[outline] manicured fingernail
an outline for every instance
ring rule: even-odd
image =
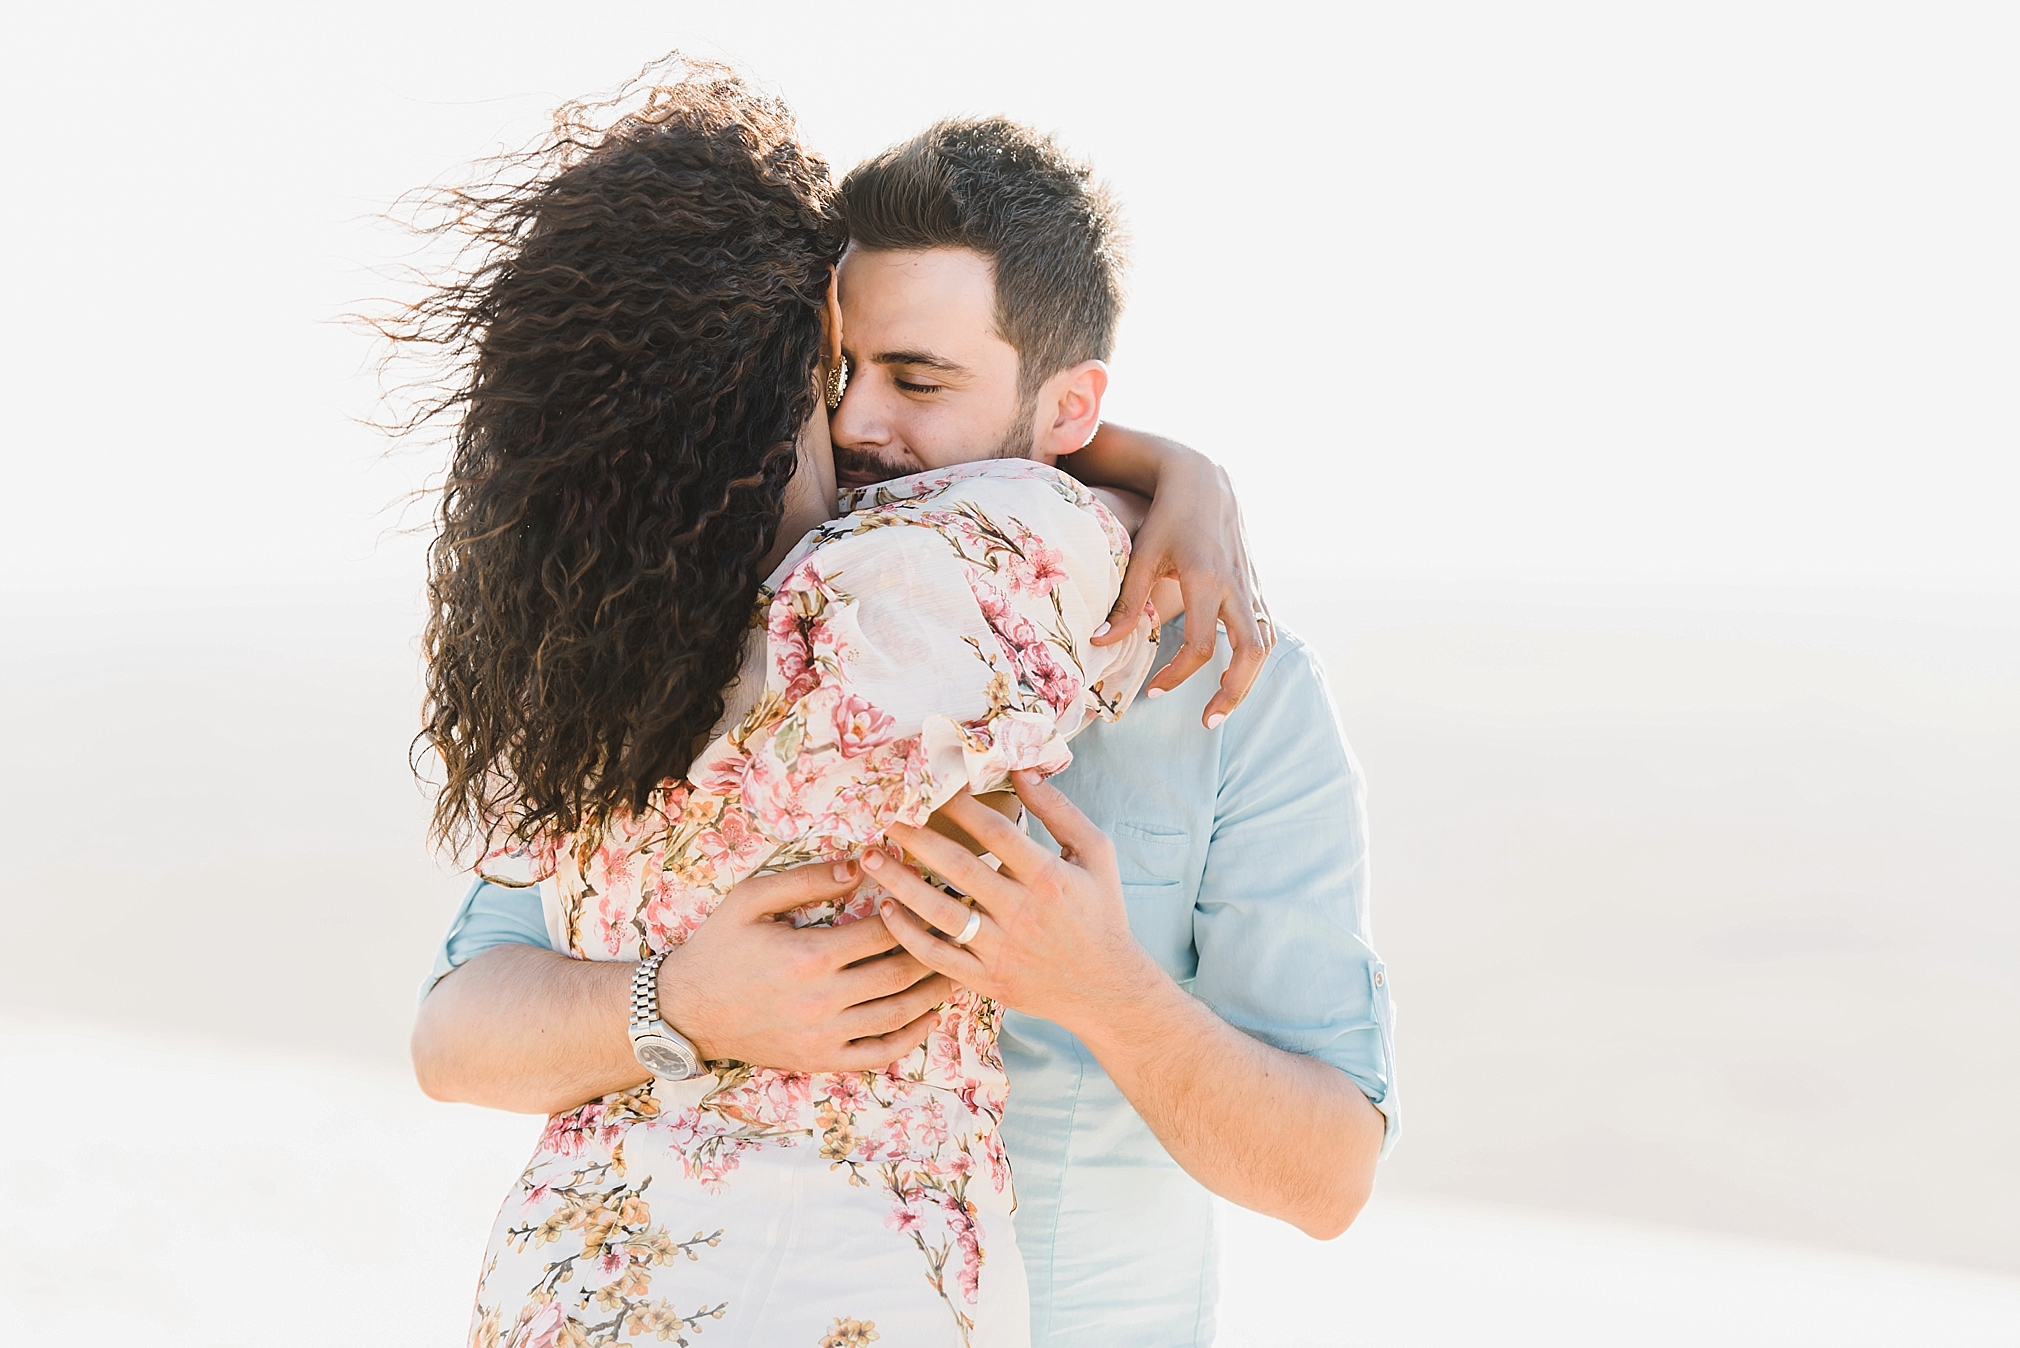
[[[832,869],[833,878],[837,882],[846,882],[851,876],[851,868],[849,862],[836,862]]]
[[[880,916],[887,918],[893,915],[896,906],[894,902],[887,900],[880,905],[879,910]]]
[[[862,864],[866,870],[875,870],[882,867],[884,859],[882,853],[878,851],[873,850],[866,853],[862,860]]]
[[[1092,632],[1092,637],[1098,638],[1108,633],[1111,628],[1111,623],[1104,621]]]
[[[1206,721],[1206,728],[1211,729],[1218,728],[1227,718],[1225,713],[1216,712],[1208,717]]]
[[[1161,688],[1152,687],[1146,690],[1146,697],[1150,699],[1155,699],[1163,695],[1166,690]]]

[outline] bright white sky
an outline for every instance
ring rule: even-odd
[[[346,419],[371,408],[367,344],[333,317],[382,287],[369,273],[399,242],[367,217],[404,190],[530,134],[560,98],[607,89],[670,47],[733,57],[786,94],[838,169],[944,113],[1002,111],[1058,132],[1116,183],[1133,221],[1138,260],[1109,413],[1206,447],[1234,468],[1269,576],[1620,579],[2020,590],[2020,246],[2020,10],[1997,4],[1387,5],[743,6],[614,2],[596,5],[357,3],[319,6],[52,6],[13,19],[0,79],[10,143],[3,588],[308,581],[338,587],[416,583],[417,543],[384,537],[383,507],[424,464],[380,465],[381,442]]]

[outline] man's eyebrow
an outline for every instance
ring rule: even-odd
[[[894,351],[877,353],[870,357],[871,364],[883,366],[901,365],[922,367],[953,375],[965,375],[970,373],[967,368],[953,361],[923,351]]]

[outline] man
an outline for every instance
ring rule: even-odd
[[[1184,594],[1158,586],[1162,671],[1127,715],[1076,738],[1074,765],[1052,783],[1018,782],[1038,839],[1064,845],[1054,858],[972,800],[945,811],[1004,862],[991,874],[929,834],[900,829],[893,837],[976,899],[978,921],[957,922],[938,906],[952,902],[902,868],[865,862],[898,900],[877,919],[818,933],[764,920],[773,912],[854,886],[851,868],[770,877],[741,886],[660,970],[661,1015],[706,1054],[801,1070],[875,1068],[912,1046],[952,976],[1010,1006],[1001,1040],[1012,1083],[1004,1133],[1018,1184],[1017,1228],[1032,1292],[1036,1344],[1204,1344],[1214,1337],[1213,1192],[1327,1239],[1345,1229],[1367,1198],[1376,1159],[1394,1135],[1392,1018],[1385,972],[1368,942],[1362,790],[1314,656],[1286,633],[1267,657],[1240,716],[1226,715],[1242,690],[1179,680],[1198,662],[1226,669],[1209,609],[1188,638]],[[854,373],[831,423],[843,481],[858,484],[993,454],[1057,461],[1094,439],[1122,297],[1113,205],[1052,142],[1000,119],[943,123],[856,169],[842,187],[854,245],[842,268],[843,340]],[[417,1070],[431,1095],[507,1107],[569,1108],[642,1079],[622,1032],[630,969],[555,956],[536,897],[480,885],[452,930],[437,970],[461,967],[425,999],[414,1037]]]

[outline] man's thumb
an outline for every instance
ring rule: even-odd
[[[784,871],[751,877],[733,887],[717,910],[732,909],[745,920],[780,913],[808,904],[839,898],[853,891],[861,881],[860,871],[855,862],[811,863]]]

